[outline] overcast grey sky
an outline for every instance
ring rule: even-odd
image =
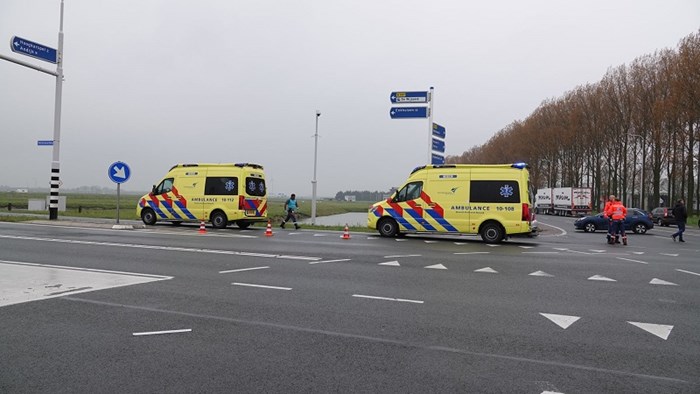
[[[599,81],[607,69],[662,48],[675,48],[680,39],[700,29],[700,0],[481,1],[447,0],[354,0],[243,1],[227,0],[65,0],[64,94],[61,140],[61,177],[64,188],[92,185],[116,187],[107,177],[107,167],[118,159],[130,165],[133,174],[122,190],[146,191],[174,164],[186,162],[254,162],[264,165],[271,193],[310,195],[313,170],[315,111],[319,109],[318,193],[330,197],[340,190],[386,190],[403,182],[412,168],[426,163],[428,155],[428,119],[391,120],[389,95],[391,91],[435,89],[434,120],[447,128],[446,153],[453,156],[484,142],[510,122],[526,117],[545,99],[559,96],[578,85]],[[0,59],[0,186],[49,187],[52,147],[37,147],[37,140],[52,139],[55,78]],[[0,0],[0,53],[52,69],[56,66],[10,52],[10,39],[14,35],[57,48],[60,0]]]

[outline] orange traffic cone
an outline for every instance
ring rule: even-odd
[[[203,220],[200,221],[199,233],[201,234],[205,234],[206,232],[205,221]]]
[[[351,238],[349,233],[349,229],[347,224],[346,223],[342,237],[342,239],[346,239],[346,240]]]
[[[268,222],[267,227],[264,235],[268,237],[273,236],[272,228],[271,226],[271,222],[269,219]]]

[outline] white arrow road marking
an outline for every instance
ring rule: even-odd
[[[485,268],[475,270],[474,272],[487,273],[499,273],[493,269],[489,267],[485,267]]]
[[[318,234],[313,234],[314,237],[323,237],[327,236],[327,234],[323,234],[317,233]]]
[[[467,243],[461,242],[454,242],[455,245],[464,245]]]
[[[436,269],[447,270],[447,266],[446,268],[443,264],[435,264],[437,265],[433,265],[424,267],[425,268],[432,269]]]
[[[679,255],[679,254],[663,253],[658,253],[661,255],[673,257],[678,257]]]
[[[549,391],[545,391],[540,394],[563,394],[565,393],[557,392]]]
[[[479,254],[490,254],[490,252],[456,252],[455,255],[462,255]]]
[[[566,251],[569,249],[565,248],[552,248],[559,251]]]
[[[404,299],[396,298],[382,297],[365,295],[353,294],[353,297],[380,300],[390,301],[403,302],[414,303],[423,304],[424,302],[425,301],[416,300]]]
[[[428,244],[436,243],[439,241],[431,240],[425,240],[424,242]]]
[[[589,251],[597,253],[602,253],[606,251],[604,250],[597,250],[589,249]]]
[[[535,247],[532,246],[518,246],[521,248],[526,249],[530,249]]]
[[[405,239],[395,239],[396,242],[404,242],[407,240]]]
[[[293,288],[283,287],[274,286],[262,285],[245,283],[241,283],[235,282],[231,284],[237,286],[251,287],[269,289],[282,290],[289,291]]]
[[[487,244],[487,246],[492,247],[498,247],[502,245],[497,244]]]
[[[266,269],[271,268],[268,266],[263,266],[261,267],[257,267],[247,268],[237,269],[231,270],[219,271],[220,274],[229,273],[239,272],[255,270]]]
[[[666,340],[670,334],[674,326],[670,325],[666,325],[646,323],[634,322],[628,321],[629,324],[631,324],[663,339]]]
[[[377,265],[394,266],[400,266],[399,262],[397,261],[389,261],[391,262],[380,263]]]
[[[559,326],[564,329],[566,329],[575,322],[580,319],[580,317],[574,316],[554,314],[541,313],[539,314],[543,316]]]
[[[695,275],[700,276],[700,273],[697,273],[693,272],[680,269],[676,269],[676,271],[685,273]]]
[[[617,282],[616,281],[616,280],[606,277],[599,275],[595,275],[593,276],[588,278],[588,280],[603,281]]]
[[[527,275],[533,276],[546,277],[553,277],[555,276],[542,271],[536,271]]]
[[[327,263],[340,262],[349,261],[352,259],[335,259],[337,260],[333,260],[317,261],[309,262],[309,264],[322,264]]]
[[[617,259],[627,261],[639,263],[644,264],[648,264],[650,263],[638,260],[629,259],[620,257],[616,257]]]
[[[558,254],[561,252],[551,251],[534,251],[536,252],[523,251],[522,254]]]
[[[423,255],[417,254],[410,254],[408,255],[392,255],[384,256],[384,258],[396,258],[413,257],[420,257]]]
[[[645,254],[645,252],[638,252],[634,251],[631,253],[639,255]]]
[[[193,330],[191,329],[179,329],[177,330],[158,331],[148,332],[139,332],[131,334],[134,336],[159,335],[164,334],[191,332]]]
[[[667,285],[678,286],[677,284],[659,279],[658,278],[654,278],[648,283],[650,284],[663,285]]]

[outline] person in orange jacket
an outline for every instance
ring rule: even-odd
[[[612,217],[608,215],[608,212],[611,206],[615,201],[616,197],[614,197],[616,196],[611,194],[606,202],[603,210],[603,214],[604,218],[608,220],[608,233],[607,237],[609,241],[610,240],[614,234],[613,231],[613,222]]]
[[[610,244],[619,243],[619,237],[622,236],[623,245],[627,245],[627,239],[624,227],[624,222],[627,212],[626,208],[619,199],[616,199],[608,208],[605,213],[605,215],[612,219],[612,231],[609,232],[608,237],[608,241]]]

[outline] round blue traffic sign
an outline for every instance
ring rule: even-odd
[[[126,182],[130,178],[131,172],[130,168],[127,164],[120,161],[117,161],[109,166],[108,173],[109,179],[115,183],[120,184]]]

